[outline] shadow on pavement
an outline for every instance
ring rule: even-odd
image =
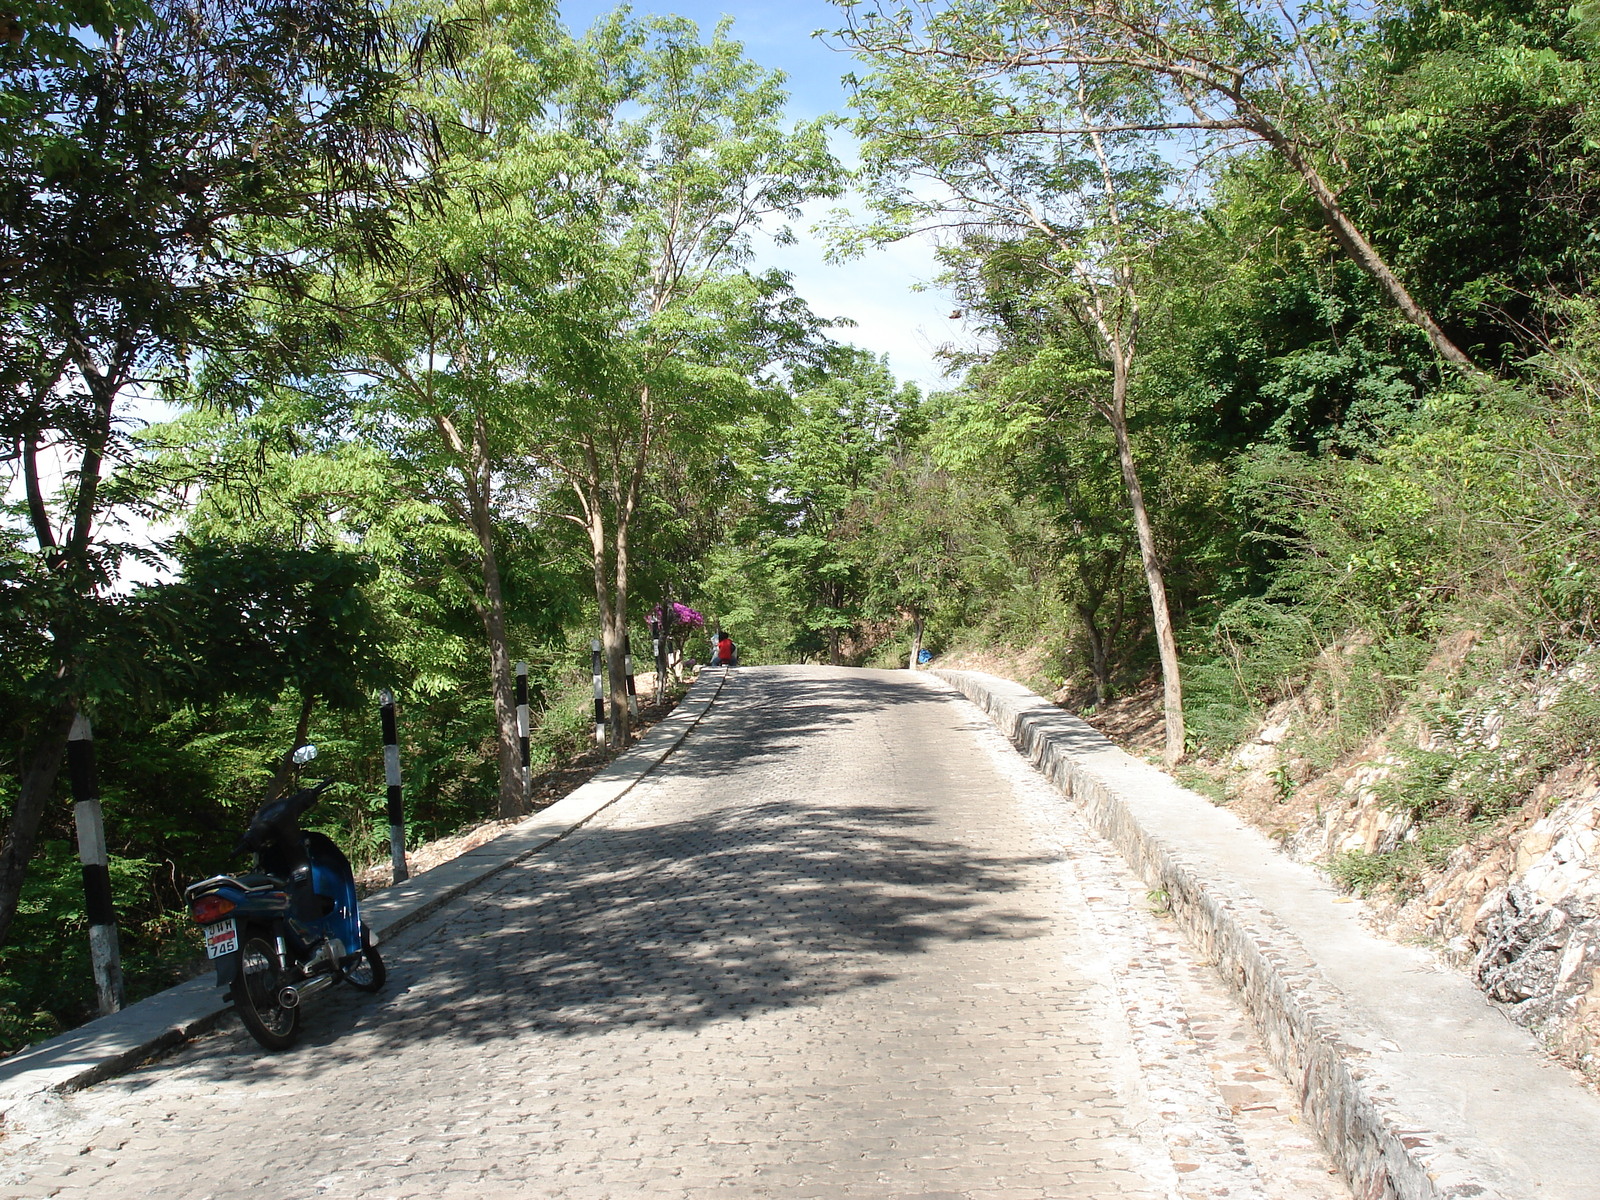
[[[260,1067],[300,1074],[307,1054],[326,1064],[415,1049],[435,1039],[487,1044],[535,1031],[575,1036],[625,1025],[683,1028],[759,1010],[799,1005],[892,978],[898,956],[918,955],[948,940],[1030,938],[1048,933],[1045,923],[1002,903],[1047,856],[988,853],[953,839],[931,807],[903,802],[872,802],[868,787],[819,786],[817,755],[799,750],[816,733],[891,705],[942,702],[936,693],[859,673],[843,680],[740,671],[718,709],[670,763],[676,786],[694,792],[702,779],[724,797],[740,795],[732,779],[749,777],[753,794],[682,819],[589,828],[491,881],[492,893],[453,903],[390,947],[390,988],[375,999],[337,990],[306,1015],[306,1045]]]
[[[941,697],[906,672],[852,669],[733,668],[717,704],[717,719],[703,724],[672,760],[675,774],[704,779],[741,774],[792,757],[812,736],[864,719],[890,708],[938,702]],[[872,763],[808,764],[857,773],[870,779]]]

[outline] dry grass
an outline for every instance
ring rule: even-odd
[[[594,747],[566,759],[535,776],[532,782],[533,813],[549,807],[584,784],[623,751]],[[426,843],[407,852],[407,863],[414,877],[492,841],[526,817],[489,819],[448,836]],[[676,707],[679,697],[671,696],[662,706],[649,702],[642,684],[637,732],[640,737]],[[391,881],[391,864],[380,861],[359,872],[356,878],[358,893],[363,896],[389,886]]]

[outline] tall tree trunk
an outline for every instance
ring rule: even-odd
[[[657,704],[664,704],[667,698],[672,669],[673,642],[672,637],[672,610],[671,587],[669,583],[663,590],[658,613],[657,631],[660,642],[660,649],[656,663],[657,679],[655,697]]]
[[[1086,597],[1075,605],[1089,643],[1092,673],[1095,681],[1096,705],[1103,705],[1111,700],[1110,660],[1119,639],[1125,612],[1126,596],[1123,580],[1125,570],[1126,550],[1125,546],[1100,555],[1100,569],[1093,573],[1080,566],[1080,577]],[[1102,627],[1102,614],[1108,596],[1115,597],[1111,614]]]
[[[1335,239],[1350,258],[1375,281],[1381,291],[1405,317],[1424,332],[1437,352],[1475,382],[1485,382],[1490,378],[1443,330],[1431,313],[1416,300],[1346,213],[1336,194],[1301,148],[1264,117],[1250,125],[1253,130],[1279,152],[1301,177],[1319,206]]]
[[[526,782],[521,762],[511,655],[508,646],[503,588],[494,541],[488,461],[484,448],[484,433],[480,427],[475,437],[471,468],[475,486],[469,487],[472,523],[478,540],[483,593],[479,610],[490,654],[490,681],[495,725],[498,778],[497,816],[501,819],[516,817],[526,811]]]
[[[1110,701],[1112,694],[1109,677],[1109,656],[1119,642],[1126,614],[1127,592],[1125,585],[1126,564],[1125,557],[1119,553],[1112,589],[1114,604],[1112,614],[1107,626],[1105,639],[1107,647],[1107,683],[1106,700]]]
[[[611,648],[614,637],[615,619],[607,560],[607,537],[603,513],[597,488],[593,491],[579,489],[580,503],[584,511],[585,526],[589,539],[593,573],[593,582],[601,634],[602,652],[608,676],[610,676]],[[614,713],[608,719],[608,727],[614,727]],[[614,711],[616,700],[613,695],[612,706]]]
[[[836,623],[831,625],[828,634],[829,666],[842,666],[841,631]],[[826,593],[832,610],[831,617],[835,623],[838,619],[842,610],[843,590],[839,584],[833,584]]]
[[[522,815],[526,790],[521,761],[502,583],[494,544],[493,479],[487,420],[481,412],[475,413],[469,438],[464,438],[453,416],[439,407],[433,393],[433,378],[431,370],[421,397],[431,410],[436,428],[459,462],[465,503],[458,511],[470,526],[478,543],[483,592],[472,600],[482,622],[490,654],[490,686],[494,712],[498,785],[497,815],[502,819]],[[457,361],[465,361],[470,354],[459,346],[453,354]]]
[[[1085,597],[1074,605],[1089,643],[1091,672],[1095,679],[1096,705],[1104,705],[1110,697],[1109,661],[1116,630],[1101,630],[1100,614],[1118,572],[1118,560],[1123,556],[1120,549],[1116,554],[1101,553],[1093,569],[1080,558],[1078,573]]]
[[[1106,638],[1098,623],[1098,605],[1087,602],[1079,602],[1075,606],[1089,643],[1091,669],[1095,683],[1096,705],[1104,705],[1110,699],[1109,666],[1109,649]]]
[[[490,550],[484,554],[485,602],[481,613],[490,653],[491,685],[494,711],[499,784],[498,801],[498,817],[505,819],[521,815],[525,810],[526,783],[521,763],[511,656],[507,642],[503,594],[495,554]]]
[[[609,725],[611,746],[619,748],[626,746],[630,740],[632,724],[626,685],[626,642],[628,631],[629,548],[629,522],[625,518],[617,520],[613,535],[615,554],[612,601],[609,621],[605,624],[604,647],[608,676],[611,709]]]
[[[908,669],[913,670],[920,669],[920,659],[923,641],[925,619],[919,611],[913,614],[914,632],[913,642]]]
[[[50,570],[65,578],[64,588],[71,596],[88,601],[96,588],[88,564],[104,456],[110,437],[113,407],[123,385],[131,348],[120,346],[109,368],[102,373],[81,351],[73,358],[95,401],[93,424],[86,430],[65,543],[59,547],[39,487],[36,462],[37,436],[24,442],[24,475],[35,539]],[[24,750],[17,798],[0,847],[0,945],[4,943],[16,913],[43,818],[51,800],[80,698],[62,693],[42,719],[36,741]],[[48,622],[55,659],[57,685],[66,689],[80,642],[73,605],[60,620]]]
[[[27,754],[17,797],[0,851],[0,945],[4,944],[17,910],[41,823],[54,792],[55,782],[65,755],[69,735],[76,709],[70,701],[61,700],[42,721],[38,738]]]
[[[1113,401],[1107,415],[1114,432],[1120,465],[1132,512],[1151,603],[1162,673],[1165,732],[1164,760],[1168,768],[1176,765],[1184,754],[1185,732],[1179,662],[1161,566],[1131,448],[1126,417],[1126,402],[1129,368],[1127,355],[1112,347]]]

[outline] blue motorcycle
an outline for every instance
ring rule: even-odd
[[[341,981],[365,992],[376,992],[386,983],[387,971],[360,916],[351,864],[329,837],[299,828],[300,820],[332,780],[265,804],[256,814],[233,853],[254,852],[254,872],[217,875],[191,885],[185,893],[192,917],[203,929],[207,955],[215,967],[218,987],[228,987],[230,1000],[250,1034],[267,1050],[285,1050],[298,1039],[301,1003],[308,997]],[[294,761],[301,765],[316,754],[308,745],[295,752]]]

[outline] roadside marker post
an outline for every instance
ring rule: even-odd
[[[517,723],[524,803],[527,803],[531,789],[530,716],[528,682],[528,667],[526,662],[518,662],[515,667]]]
[[[384,747],[384,762],[387,791],[387,813],[389,825],[393,883],[400,883],[410,878],[406,861],[401,772],[397,736],[396,706],[392,692],[385,688],[380,694],[380,714]]]
[[[605,702],[602,687],[602,669],[601,642],[597,639],[593,639],[591,645],[593,688],[593,701],[595,740],[597,744],[604,745],[606,740],[605,731]]]
[[[631,634],[625,638],[625,678],[628,708],[631,715],[637,716],[639,710],[638,705],[631,647]]]
[[[80,712],[76,716],[69,734],[67,756],[88,923],[92,965],[100,1014],[108,1015],[124,1008],[124,993],[118,933],[109,874],[107,850],[95,768],[92,728],[89,718]]]

